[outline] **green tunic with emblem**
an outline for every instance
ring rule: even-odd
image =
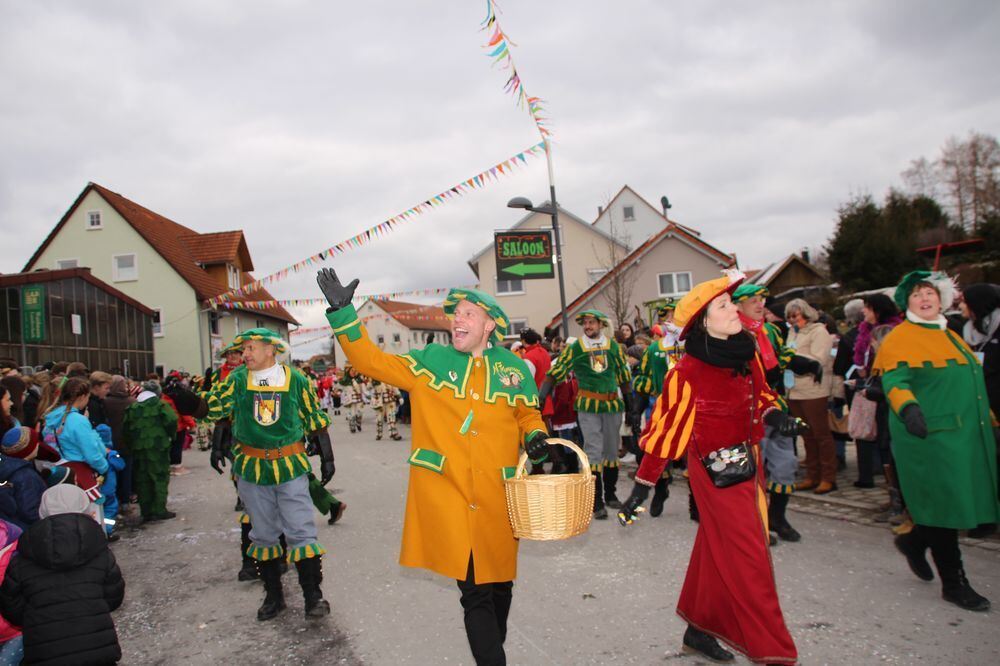
[[[539,413],[537,391],[525,362],[499,345],[489,348],[478,358],[450,347],[434,344],[401,356],[384,353],[371,341],[353,306],[348,306],[327,315],[338,341],[353,366],[365,375],[409,392],[412,409],[412,449],[409,457],[410,471],[400,559],[402,566],[421,567],[460,581],[466,577],[470,555],[475,559],[475,583],[511,581],[516,575],[517,545],[508,516],[503,481],[516,467],[521,445],[535,433],[546,429]]]
[[[648,346],[638,367],[635,372],[633,387],[636,392],[653,396],[657,396],[662,392],[664,379],[671,365],[671,360],[675,355],[675,345],[667,346],[665,338],[660,338]]]
[[[884,340],[874,362],[873,371],[882,375],[884,389],[891,408],[889,423],[894,457],[903,494],[914,522],[919,525],[959,529],[973,528],[980,524],[1000,522],[1000,505],[998,501],[997,454],[982,367],[965,342],[952,331],[907,320],[892,330]],[[910,435],[899,415],[906,406],[913,403],[919,404],[926,421],[929,436],[923,439]]]
[[[284,365],[285,386],[254,387],[247,366],[240,366],[231,372],[225,380],[213,386],[211,392],[203,394],[208,404],[208,420],[218,420],[229,416],[232,420],[234,462],[232,471],[245,480],[258,485],[273,485],[283,483],[310,472],[310,464],[306,453],[298,453],[271,460],[248,456],[240,451],[243,445],[259,449],[272,450],[303,441],[308,433],[328,428],[331,420],[320,406],[312,382],[296,369]]]
[[[579,338],[566,347],[547,373],[556,384],[564,380],[571,370],[578,380],[579,389],[575,405],[576,412],[597,413],[616,413],[624,411],[624,404],[619,395],[619,385],[631,382],[631,374],[625,354],[617,342],[605,336],[604,343],[585,349]]]

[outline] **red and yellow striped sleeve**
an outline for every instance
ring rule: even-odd
[[[640,441],[641,448],[647,454],[667,460],[675,460],[683,455],[692,435],[695,417],[695,403],[691,385],[681,377],[681,373],[676,369],[672,369],[665,378],[663,391],[657,400],[649,423]]]
[[[767,382],[766,375],[760,355],[755,356],[751,370],[752,374],[753,384],[756,390],[756,399],[755,413],[761,415],[761,417],[771,410],[776,409],[783,410],[783,406],[781,398],[776,394]]]

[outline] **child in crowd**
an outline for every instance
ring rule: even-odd
[[[20,664],[23,658],[23,641],[20,628],[0,617],[0,664]],[[17,543],[22,531],[18,526],[4,520],[0,520],[0,584],[2,584],[11,558],[17,547]]]
[[[102,501],[104,502],[104,524],[109,540],[114,541],[118,540],[118,534],[113,534],[119,510],[119,504],[117,494],[117,473],[125,468],[125,461],[114,448],[111,427],[105,424],[100,424],[95,429],[106,447],[109,468],[105,475],[103,484],[101,486]]]
[[[122,656],[111,612],[123,602],[125,584],[98,519],[99,512],[80,488],[65,483],[46,490],[40,508],[41,519],[21,535],[15,556],[10,562],[0,589],[0,613],[8,622],[21,627],[23,634],[24,662],[34,664],[115,664]]]

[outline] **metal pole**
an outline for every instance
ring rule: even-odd
[[[27,352],[25,338],[24,313],[24,299],[23,295],[24,285],[18,288],[19,310],[19,318],[21,346],[22,360],[22,365],[27,367]]]
[[[558,220],[558,206],[556,196],[551,146],[547,137],[544,142],[547,163],[550,192],[552,225],[555,239],[555,251],[560,299],[563,339],[569,338],[568,316],[566,304],[561,245],[561,237]]]

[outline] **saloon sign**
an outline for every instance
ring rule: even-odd
[[[554,277],[553,248],[550,230],[535,230],[527,231],[526,230],[495,232],[495,250],[497,269],[497,278],[501,280],[522,279],[546,279]]]

